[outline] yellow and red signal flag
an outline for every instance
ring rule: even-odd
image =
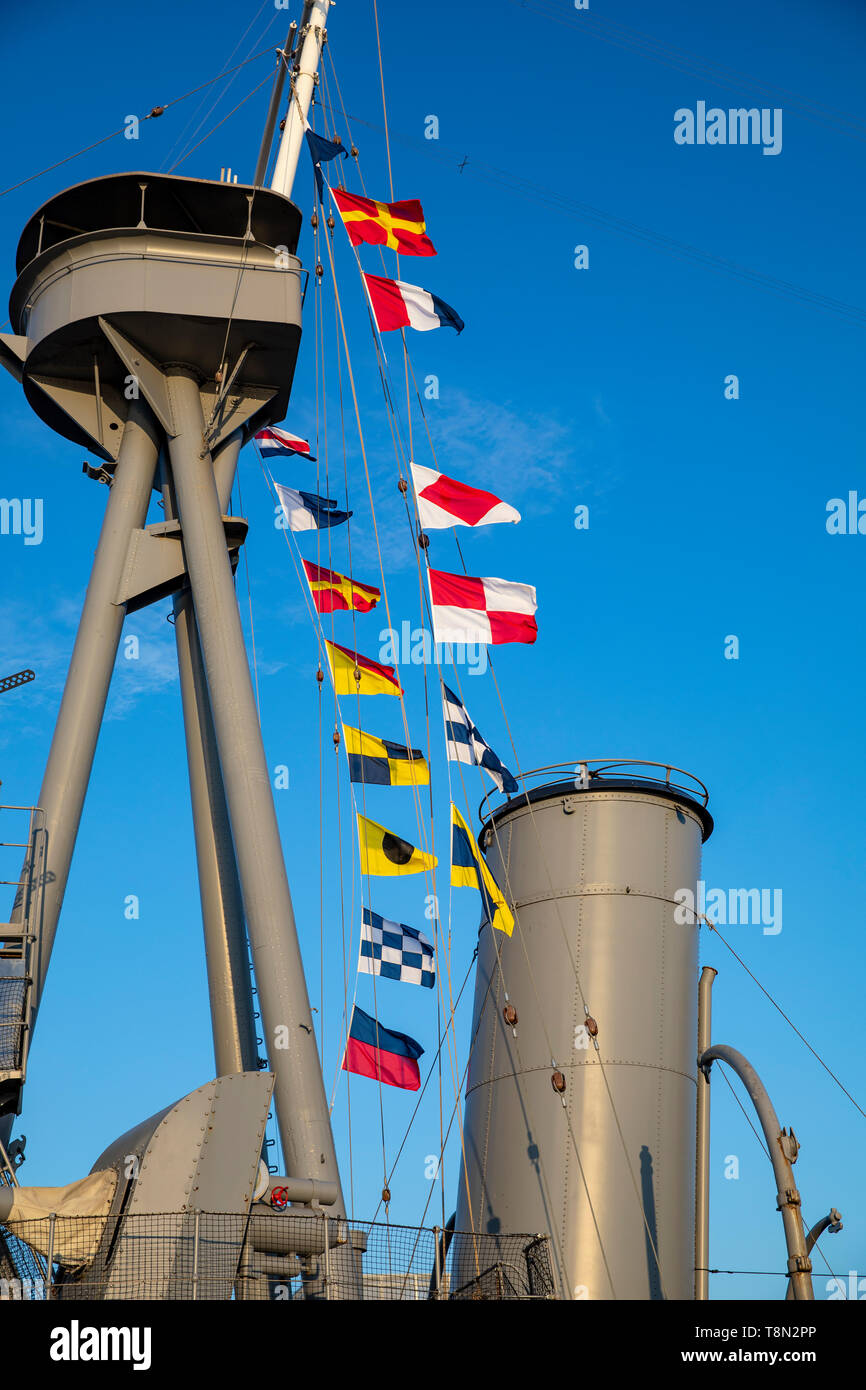
[[[343,575],[303,559],[305,570],[316,609],[321,615],[337,611],[347,611],[370,612],[376,605],[382,595],[377,588],[359,583]]]
[[[386,246],[404,255],[432,256],[437,253],[427,234],[422,206],[416,198],[388,204],[341,190],[331,189],[331,194],[345,225],[352,245],[357,246],[363,243]]]
[[[397,678],[395,668],[380,663],[326,639],[325,646],[337,694],[384,694],[400,696],[404,693]]]

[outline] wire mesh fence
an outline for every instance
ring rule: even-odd
[[[15,1071],[20,1068],[23,1036],[23,1018],[26,981],[21,975],[15,977],[4,974],[4,970],[11,970],[12,966],[0,959],[0,1072]]]
[[[58,1216],[13,1223],[14,1229],[0,1228],[0,1299],[109,1300],[252,1300],[256,1301],[387,1300],[397,1301],[548,1300],[556,1297],[547,1235],[491,1235],[346,1220],[298,1208],[278,1212],[255,1206],[250,1214],[203,1213],[123,1214],[103,1218]]]

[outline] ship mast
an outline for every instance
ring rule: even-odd
[[[40,796],[46,824],[40,855],[29,855],[29,870],[44,887],[39,943],[22,1038],[31,1031],[42,993],[125,615],[173,593],[209,970],[218,1070],[251,1070],[246,968],[239,951],[246,919],[288,1180],[330,1185],[336,1191],[335,1214],[345,1213],[330,1120],[268,769],[233,582],[233,566],[247,526],[225,514],[241,442],[255,429],[284,418],[301,331],[300,264],[294,254],[302,219],[289,200],[323,43],[330,0],[313,0],[305,6],[300,51],[272,191],[150,174],[109,176],[60,193],[45,204],[51,238],[30,231],[43,225],[36,214],[22,236],[14,307],[15,333],[3,336],[1,359],[21,379],[33,408],[50,427],[95,451],[112,469],[108,503]],[[68,254],[68,200],[74,200],[79,234],[65,274],[85,291],[74,303],[41,296],[56,259]],[[3,1079],[0,1140],[6,1135],[24,1084],[24,1057]],[[117,269],[116,278],[86,279],[91,235]],[[166,519],[148,528],[146,519],[154,485],[162,489]],[[179,278],[170,255],[181,242],[186,252],[193,241],[197,251]],[[289,245],[288,266],[275,265],[273,247]],[[141,295],[140,276],[150,276],[147,296]],[[154,238],[166,254],[149,253]]]
[[[301,45],[297,68],[292,82],[289,108],[270,188],[288,197],[291,195],[314,89],[318,81],[318,69],[323,47],[326,40],[326,20],[332,0],[306,0],[299,36]]]

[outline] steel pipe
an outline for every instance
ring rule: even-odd
[[[702,1301],[708,1300],[709,1230],[710,1099],[709,1076],[699,1069],[697,1086],[696,1131],[695,1236],[695,1300]],[[709,966],[704,966],[701,973],[698,992],[698,1058],[710,1047],[712,1032],[712,988],[717,971]]]
[[[788,1254],[787,1265],[796,1300],[814,1300],[811,1273],[812,1266],[807,1252],[801,1216],[801,1199],[794,1180],[792,1164],[796,1159],[798,1147],[794,1134],[782,1129],[770,1098],[755,1070],[743,1055],[729,1045],[717,1044],[704,1051],[698,1061],[707,1076],[714,1060],[725,1061],[740,1077],[754,1105],[763,1129],[777,1185],[777,1206],[782,1216]]]

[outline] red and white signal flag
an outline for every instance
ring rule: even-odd
[[[521,521],[520,513],[490,492],[474,488],[431,468],[412,463],[411,468],[421,527],[432,530],[460,525],[473,526],[504,522],[515,523]]]
[[[453,308],[427,290],[411,284],[364,273],[364,279],[370,303],[378,329],[382,332],[410,327],[424,332],[443,326],[453,327],[459,333],[464,329],[464,322]]]
[[[285,430],[272,426],[259,431],[253,436],[259,447],[263,458],[282,457],[293,455],[298,455],[309,458],[310,461],[316,461],[315,456],[311,455],[309,442]]]
[[[537,625],[534,615],[537,610],[535,587],[492,577],[478,578],[429,569],[434,639],[439,643],[484,643],[497,645],[511,642],[534,643],[537,637]]]

